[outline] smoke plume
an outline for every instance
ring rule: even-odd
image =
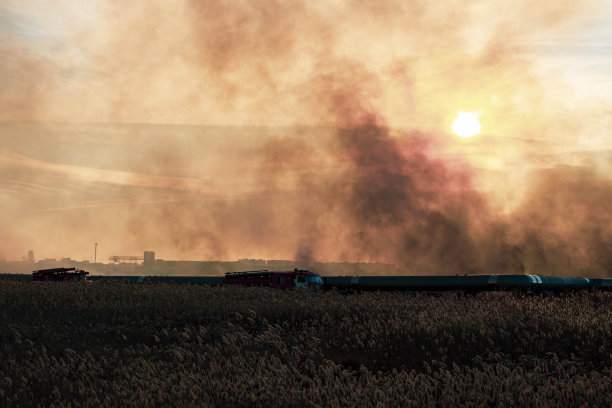
[[[604,173],[612,162],[581,157],[581,129],[567,127],[556,92],[564,87],[560,80],[542,76],[532,61],[526,38],[556,31],[591,11],[598,3],[505,1],[472,1],[440,5],[422,1],[198,1],[160,2],[104,2],[73,15],[79,23],[48,31],[52,45],[30,38],[17,26],[0,31],[4,58],[0,62],[0,75],[10,82],[0,93],[3,142],[0,158],[3,223],[10,225],[0,233],[4,255],[32,246],[51,246],[53,257],[63,251],[87,253],[85,242],[99,242],[115,253],[153,248],[170,258],[231,259],[246,257],[296,259],[308,265],[316,261],[390,262],[406,273],[531,273],[608,275],[612,274],[611,183]],[[491,131],[465,143],[448,132],[450,121],[459,109],[483,111],[483,128]],[[42,20],[30,10],[22,16],[16,6],[0,8],[4,21]],[[61,237],[52,243],[42,238],[48,230]],[[69,0],[55,5],[57,12],[68,12]]]

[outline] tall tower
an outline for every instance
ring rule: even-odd
[[[144,251],[144,265],[147,266],[152,266],[155,261],[155,251]]]
[[[27,262],[31,264],[35,263],[34,262],[34,252],[33,250],[29,250],[27,254]]]

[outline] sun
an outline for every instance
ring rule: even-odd
[[[452,129],[454,133],[463,138],[468,138],[476,135],[480,133],[482,129],[482,127],[478,119],[480,112],[471,112],[459,111],[452,124]]]

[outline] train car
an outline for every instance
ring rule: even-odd
[[[295,269],[291,271],[276,272],[264,270],[237,272],[227,272],[223,278],[222,285],[256,286],[269,287],[281,289],[306,289],[310,288],[316,290],[321,289],[323,284],[322,278],[318,275],[306,270]]]
[[[422,292],[438,292],[451,291],[463,293],[469,293],[505,291],[516,291],[532,293],[553,293],[577,290],[612,290],[612,279],[597,279],[557,277],[534,275],[453,275],[451,276],[348,276],[324,277],[324,288],[329,289],[336,289],[343,292],[348,291],[379,291],[392,290]]]
[[[77,281],[86,280],[88,274],[90,273],[83,270],[78,270],[73,267],[71,268],[57,268],[38,270],[32,272],[32,281]]]
[[[604,291],[612,291],[612,278],[591,278],[593,279],[589,279],[591,283],[593,288]]]
[[[168,283],[181,284],[196,285],[219,286],[222,284],[223,278],[222,276],[171,276],[139,275],[126,276],[116,275],[93,275],[88,278],[88,280],[95,281],[115,281],[131,283]]]

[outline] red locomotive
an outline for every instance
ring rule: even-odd
[[[264,270],[237,272],[226,272],[221,285],[259,286],[269,287],[281,289],[304,289],[311,288],[317,290],[321,289],[323,284],[321,276],[306,270],[293,269],[293,271],[275,272]]]

